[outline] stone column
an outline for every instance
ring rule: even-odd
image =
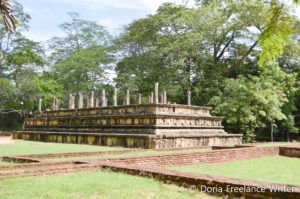
[[[125,105],[130,105],[130,92],[128,88],[126,91]]]
[[[163,97],[164,99],[163,93],[161,93],[160,98],[160,103],[163,103],[164,101]]]
[[[166,104],[167,104],[167,92],[165,91],[163,91],[163,103]]]
[[[59,103],[57,98],[55,98],[55,110],[59,110]]]
[[[153,104],[153,92],[151,92],[150,97],[150,103]]]
[[[53,99],[52,110],[55,111],[56,109],[56,98],[54,96]]]
[[[106,97],[106,92],[107,91],[103,90],[102,91],[101,99],[102,107],[106,107],[107,106]]]
[[[155,104],[158,104],[159,103],[159,99],[158,99],[158,86],[159,86],[159,83],[157,82],[155,83]],[[152,97],[152,99],[154,98]],[[152,101],[154,101],[152,100]],[[153,102],[152,103],[153,103]]]
[[[90,95],[89,96],[89,108],[93,108],[94,106],[94,91],[91,91]]]
[[[107,108],[108,104],[108,98],[105,98],[105,105]]]
[[[74,95],[73,97],[71,93],[69,96],[69,109],[75,109],[75,100]]]
[[[141,96],[140,92],[137,96],[136,102],[137,104],[141,104]]]
[[[99,107],[99,99],[97,98],[95,98],[95,107]]]
[[[88,95],[87,97],[86,104],[86,108],[90,108],[90,99]]]
[[[83,107],[83,95],[80,93],[78,93],[78,109],[84,108]]]
[[[190,107],[191,103],[191,92],[189,89],[187,92],[187,105],[189,105]]]
[[[123,105],[126,105],[126,95],[124,95],[123,100]]]
[[[113,99],[113,106],[117,106],[117,88],[114,88]]]
[[[38,109],[39,112],[42,112],[42,100],[43,99],[39,98]]]
[[[148,104],[151,104],[151,95],[148,95]]]

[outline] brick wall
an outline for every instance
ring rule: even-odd
[[[279,153],[281,156],[285,156],[294,157],[300,158],[300,147],[299,145],[297,146],[288,146],[280,147],[279,149]]]
[[[221,162],[243,160],[257,158],[265,156],[275,156],[279,154],[279,146],[272,146],[270,147],[254,147],[234,149],[220,150],[214,151],[192,152],[188,152],[172,154],[156,155],[141,156],[118,158],[105,158],[106,161],[123,163],[124,164],[130,164],[150,166],[164,166],[183,165],[187,165],[201,163],[208,163]]]

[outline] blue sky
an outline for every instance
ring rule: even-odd
[[[58,25],[69,20],[67,12],[74,11],[78,12],[80,14],[80,18],[95,21],[99,24],[105,26],[113,35],[118,33],[123,25],[130,23],[132,20],[144,17],[149,14],[153,14],[160,5],[165,2],[173,2],[179,4],[187,0],[113,0],[43,0],[39,1],[35,0],[16,0],[23,5],[25,12],[31,15],[30,30],[24,34],[29,38],[36,41],[44,41],[56,36],[60,36],[63,34],[58,27]],[[189,0],[189,5],[193,5],[195,1]]]

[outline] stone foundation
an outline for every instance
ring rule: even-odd
[[[201,147],[208,146],[217,146],[232,145],[241,144],[241,135],[223,134],[225,135],[212,135],[190,136],[165,136],[153,135],[141,134],[137,135],[135,134],[105,134],[93,133],[51,132],[23,131],[13,132],[13,139],[21,139],[35,141],[63,143],[89,144],[93,145],[106,146],[117,146],[133,148],[144,148],[148,149],[150,148],[154,149],[173,148]]]
[[[140,104],[117,106],[110,106],[94,107],[74,109],[72,95],[69,110],[59,110],[40,112],[35,113],[35,117],[25,120],[25,131],[15,132],[13,136],[16,139],[21,139],[39,141],[65,143],[77,143],[98,145],[105,146],[119,146],[133,148],[152,148],[156,149],[167,148],[182,148],[191,147],[235,145],[241,144],[242,139],[242,135],[238,134],[227,134],[223,129],[222,122],[223,117],[209,115],[210,108],[197,106],[174,104]]]

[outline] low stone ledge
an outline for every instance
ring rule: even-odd
[[[34,163],[41,162],[41,160],[27,157],[13,156],[3,156],[2,159],[2,161],[10,162],[19,163]]]
[[[292,157],[300,158],[300,145],[293,145],[291,146],[280,146],[279,149],[279,153],[281,156],[285,156]]]
[[[9,133],[1,133],[0,131],[0,137],[5,137],[13,135],[12,134],[11,132]]]
[[[159,167],[178,166],[198,164],[205,163],[228,162],[235,161],[252,159],[267,156],[275,156],[279,155],[279,146],[272,146],[270,147],[255,147],[232,149],[227,149],[212,151],[185,152],[178,153],[172,154],[163,154],[142,156],[126,157],[121,157],[105,158],[105,161],[126,164],[131,165],[150,166]],[[98,160],[84,160],[92,163]]]
[[[205,147],[217,145],[230,145],[241,144],[241,135],[216,134],[204,135],[179,136],[167,137],[163,138],[162,135],[136,134],[119,134],[91,133],[57,132],[31,131],[22,131],[18,132],[13,132],[13,139],[22,139],[36,141],[64,143],[90,144],[94,145],[107,146],[118,146],[132,148],[159,149],[178,148]]]

